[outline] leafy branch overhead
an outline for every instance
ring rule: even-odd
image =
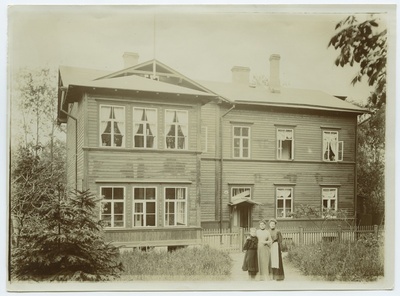
[[[331,38],[328,47],[332,46],[337,50],[341,51],[335,61],[336,66],[342,66],[348,65],[353,66],[355,63],[359,65],[359,70],[352,82],[353,85],[361,81],[363,76],[368,77],[368,86],[374,86],[375,90],[371,94],[368,100],[368,106],[374,109],[379,108],[386,103],[386,74],[387,52],[387,29],[381,29],[376,19],[370,19],[360,23],[355,16],[350,16],[336,24],[335,28],[338,32]]]

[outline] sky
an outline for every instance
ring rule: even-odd
[[[139,54],[139,63],[155,58],[192,79],[230,82],[232,66],[245,66],[251,69],[250,77],[260,75],[269,76],[269,58],[271,54],[280,54],[281,58],[280,66],[281,82],[286,87],[322,90],[330,94],[346,96],[359,102],[364,102],[371,89],[364,83],[354,86],[350,83],[357,71],[356,67],[335,67],[334,61],[339,52],[328,46],[329,39],[335,34],[335,25],[350,13],[346,12],[328,13],[282,10],[258,6],[226,7],[156,8],[147,6],[135,7],[66,7],[33,6],[28,7],[10,7],[9,12],[8,53],[11,72],[15,73],[19,67],[48,67],[56,69],[61,65],[74,66],[114,71],[123,68],[122,56],[124,52],[135,52]],[[377,15],[381,20],[382,27],[387,23],[384,15]]]

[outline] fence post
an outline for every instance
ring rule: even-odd
[[[341,225],[339,225],[338,232],[338,241],[341,242],[342,240],[342,229]]]
[[[299,228],[299,245],[303,245],[304,243],[304,229],[301,225]]]
[[[244,238],[244,229],[245,228],[241,227],[239,229],[239,250],[242,251],[243,251],[243,246],[244,242],[243,244]]]
[[[378,233],[379,235],[378,229],[378,225],[374,225],[374,233],[376,238],[378,239]]]

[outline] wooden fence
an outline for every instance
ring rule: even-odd
[[[349,228],[334,227],[326,228],[311,228],[295,227],[278,229],[281,231],[283,238],[283,245],[288,248],[294,245],[305,245],[314,244],[323,241],[331,241],[335,240],[342,241],[354,241],[364,234],[372,233],[377,236],[384,231],[384,227],[372,226],[360,226]],[[236,230],[226,229],[204,229],[202,232],[202,244],[215,248],[230,251],[241,251],[246,237],[250,231],[244,228],[240,228]]]

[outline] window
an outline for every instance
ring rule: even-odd
[[[148,226],[156,226],[156,188],[147,188],[135,187],[133,190],[133,227]]]
[[[247,127],[234,126],[233,129],[233,157],[236,158],[249,158],[250,133],[250,129],[251,128]]]
[[[133,108],[133,120],[134,128],[133,126],[134,138],[134,148],[156,148],[157,144],[156,142],[157,128],[157,109],[140,108]]]
[[[337,188],[322,188],[322,212],[323,216],[330,218],[332,218],[336,217],[337,205]]]
[[[251,188],[249,187],[232,187],[231,190],[231,199],[240,198],[246,198],[250,199],[251,197]]]
[[[293,133],[293,129],[284,129],[278,128],[277,131],[277,159],[284,160],[292,160],[293,158],[293,150],[294,144]]]
[[[282,188],[277,188],[276,191],[276,217],[279,218],[291,218],[290,213],[292,213],[293,209],[293,188],[288,188],[284,187]]]
[[[101,187],[101,194],[103,198],[101,201],[101,220],[105,221],[107,227],[124,227],[124,187]]]
[[[323,131],[323,160],[326,161],[342,161],[343,159],[343,150],[344,146],[343,141],[338,141],[338,132],[336,131]]]
[[[167,149],[187,149],[188,145],[187,146],[188,124],[188,115],[187,111],[177,110],[166,110],[165,128],[166,140],[166,145]]]
[[[165,188],[165,226],[175,226],[186,225],[186,209],[187,205],[186,188]]]
[[[121,147],[125,146],[124,140],[125,126],[124,127],[125,119],[125,111],[124,107],[110,106],[100,106],[100,122],[101,142],[102,146]]]

